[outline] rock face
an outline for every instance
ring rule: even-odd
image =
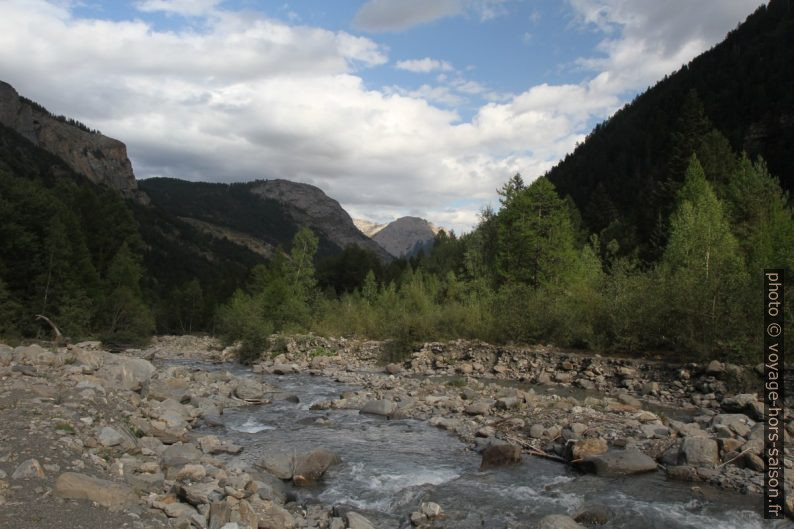
[[[371,238],[381,230],[386,227],[386,224],[379,224],[363,219],[353,219],[354,225],[363,233],[367,236]]]
[[[35,145],[44,149],[60,158],[75,171],[85,176],[94,183],[104,185],[118,191],[126,197],[145,200],[145,196],[138,191],[131,163],[127,156],[126,146],[121,142],[98,133],[89,132],[79,127],[56,118],[41,107],[21,97],[11,85],[0,81],[0,123],[16,131]]]
[[[432,248],[436,234],[441,230],[437,227],[422,218],[405,216],[396,220],[379,230],[370,237],[394,257],[412,257],[423,251],[427,254]]]
[[[288,212],[296,224],[309,227],[316,233],[325,237],[342,249],[350,245],[354,245],[372,251],[385,260],[391,260],[391,255],[375,242],[360,232],[349,215],[336,200],[329,197],[320,189],[312,185],[279,179],[254,182],[249,189],[255,195],[275,200],[287,206]]]

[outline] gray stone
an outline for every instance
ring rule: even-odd
[[[395,412],[398,406],[393,402],[389,400],[374,400],[368,402],[360,409],[360,413],[365,414],[370,414],[384,416],[388,416]]]
[[[635,448],[630,448],[623,450],[613,450],[603,454],[586,458],[584,461],[584,467],[590,469],[598,475],[609,477],[627,475],[648,472],[656,470],[657,466],[654,460],[642,452]]]
[[[106,427],[101,428],[97,438],[100,444],[106,447],[112,447],[117,446],[123,443],[126,437],[120,433],[115,429],[111,427]]]
[[[106,356],[104,364],[97,372],[97,376],[105,381],[108,388],[118,388],[131,390],[135,391],[140,390],[143,386],[152,376],[156,372],[156,368],[149,362],[143,359],[110,354]]]
[[[469,415],[490,415],[490,410],[494,403],[494,401],[486,399],[482,399],[474,402],[465,409],[465,413]]]
[[[700,467],[713,467],[717,465],[719,461],[719,451],[717,442],[713,439],[702,437],[688,437],[682,440],[679,451],[679,463]]]
[[[67,472],[59,476],[55,484],[55,493],[64,498],[80,500],[89,500],[111,509],[118,509],[133,504],[137,501],[137,496],[129,486],[105,480],[82,474]]]
[[[249,378],[241,378],[237,383],[234,390],[234,393],[236,397],[247,402],[256,403],[261,403],[265,401],[265,388],[261,383]]]
[[[63,357],[45,349],[36,344],[25,346],[19,346],[14,349],[14,356],[17,363],[28,365],[59,365],[63,364]]]
[[[375,527],[368,519],[361,515],[355,512],[350,512],[346,513],[345,517],[347,521],[348,529],[375,529]]]
[[[201,460],[203,455],[201,451],[191,444],[174,444],[165,449],[162,454],[162,462],[165,467],[178,467],[192,463],[199,463]]]
[[[294,466],[293,455],[285,452],[266,453],[257,463],[259,467],[276,477],[283,480],[288,480],[292,478]]]
[[[300,486],[311,485],[321,478],[324,474],[331,466],[340,462],[339,456],[334,453],[327,450],[319,449],[295,457],[294,472],[292,478],[294,483]]]
[[[11,476],[12,479],[40,479],[45,477],[45,473],[44,470],[37,459],[28,459],[19,464]]]

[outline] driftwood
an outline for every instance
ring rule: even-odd
[[[528,442],[514,436],[505,435],[505,440],[506,440],[522,447],[528,453],[531,455],[548,459],[563,463],[568,463],[565,459],[556,455],[538,449],[534,447]]]
[[[753,448],[747,448],[736,456],[729,460],[724,462],[721,464],[716,467],[720,468],[738,459],[743,456],[751,450]]]
[[[42,320],[49,324],[52,329],[54,334],[54,338],[56,342],[63,342],[64,338],[61,332],[55,324],[47,317],[38,313],[35,317],[38,320]]]

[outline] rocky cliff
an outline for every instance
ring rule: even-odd
[[[351,244],[371,251],[384,260],[390,260],[392,256],[376,242],[364,235],[355,225],[351,217],[341,206],[339,202],[329,197],[320,188],[307,184],[280,179],[253,182],[250,189],[253,194],[279,202],[284,206],[296,224],[309,227],[322,238],[326,238],[342,249]]]
[[[362,233],[371,238],[385,227],[386,227],[386,224],[380,224],[363,219],[353,219],[354,224]]]
[[[118,191],[125,197],[145,200],[145,195],[137,191],[137,184],[124,143],[95,132],[88,131],[75,124],[53,115],[44,108],[21,97],[11,85],[0,81],[0,124],[12,129],[39,147],[59,157],[75,171],[85,176],[94,183],[104,185]]]
[[[422,218],[406,216],[393,221],[373,235],[372,239],[392,255],[396,257],[412,257],[422,252],[428,253],[433,246],[436,235],[441,229]]]

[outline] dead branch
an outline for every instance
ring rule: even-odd
[[[55,324],[47,317],[38,313],[35,317],[38,320],[42,320],[49,324],[52,329],[55,336],[55,341],[59,342],[63,340],[63,336],[61,332]]]

